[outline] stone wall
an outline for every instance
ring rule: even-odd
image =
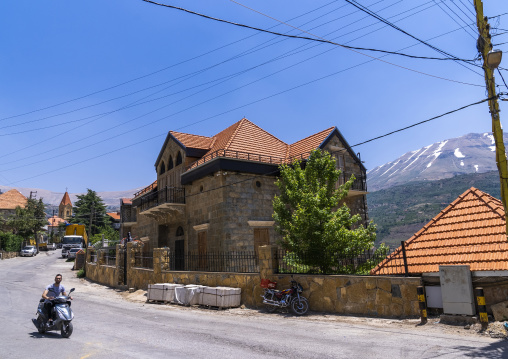
[[[310,307],[312,311],[385,317],[414,317],[419,316],[419,310],[416,289],[422,283],[419,278],[368,276],[340,275],[294,275],[294,279],[300,283],[304,290],[303,295],[309,299]],[[134,268],[134,255],[142,249],[134,243],[129,243],[127,250],[127,284],[129,288],[147,289],[148,284],[163,283],[199,284],[209,286],[222,286],[242,288],[241,304],[254,308],[263,306],[261,297],[263,290],[260,286],[261,278],[267,278],[277,282],[279,289],[289,288],[291,276],[276,273],[277,264],[273,255],[277,250],[277,246],[264,246],[259,248],[259,259],[260,273],[196,272],[169,271],[168,254],[169,249],[161,248],[154,250],[153,269]],[[100,257],[97,263],[90,263],[90,256],[87,252],[87,277],[94,281],[114,287],[120,286],[119,274],[114,267],[102,265]],[[117,268],[121,257],[117,255]]]
[[[17,257],[19,257],[19,252],[12,252],[0,251],[0,258],[3,259],[9,259]]]

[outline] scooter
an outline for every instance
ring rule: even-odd
[[[73,331],[73,326],[71,322],[74,317],[74,315],[70,307],[71,303],[69,295],[76,289],[72,288],[70,291],[68,296],[59,296],[51,300],[53,304],[50,315],[50,318],[46,318],[44,307],[44,299],[40,300],[36,313],[37,317],[32,319],[32,321],[39,333],[44,334],[45,332],[54,330],[56,331],[60,330],[63,338],[69,338]]]

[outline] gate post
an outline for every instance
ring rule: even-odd
[[[267,278],[274,275],[278,273],[278,265],[277,254],[278,246],[274,245],[267,245],[258,247],[259,263],[259,267],[260,275],[261,279]]]

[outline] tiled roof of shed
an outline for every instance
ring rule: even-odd
[[[409,274],[417,274],[435,272],[439,272],[439,265],[469,265],[471,271],[483,271],[508,270],[508,247],[503,206],[501,201],[473,187],[460,196],[419,231],[405,242],[405,247]],[[374,275],[401,274],[405,273],[404,265],[402,259],[402,250],[400,246],[394,253],[389,256],[370,272]]]
[[[2,194],[0,194],[0,209],[14,209],[18,206],[24,208],[27,202],[27,198],[23,195],[17,190],[16,189],[12,189]]]

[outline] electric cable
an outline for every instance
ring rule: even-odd
[[[22,116],[52,108],[89,97],[112,89],[117,88],[122,86],[148,77],[178,66],[205,56],[230,46],[244,41],[247,39],[259,35],[257,34],[253,34],[227,44],[185,60],[179,62],[158,70],[152,72],[123,82],[100,90],[95,91],[79,97],[42,108],[15,115],[10,116],[8,117],[0,118],[0,122],[1,121]],[[308,14],[318,10],[338,1],[340,0],[334,0],[317,8],[295,17],[288,21],[291,21]],[[274,28],[281,25],[277,24],[270,28]]]
[[[456,23],[459,25],[460,25],[458,21],[441,7],[441,4],[440,6],[438,0],[434,0],[434,1],[439,8]],[[476,40],[476,37],[469,32],[465,27],[464,30],[469,36]],[[455,12],[448,7],[448,5],[442,1],[443,4],[458,17],[464,22]],[[466,23],[469,27],[470,25]],[[473,33],[475,33],[474,31]]]
[[[341,44],[318,37],[314,38],[295,35],[285,34],[247,25],[233,22],[195,12],[187,9],[175,6],[159,3],[149,0],[142,0],[142,1],[156,5],[170,8],[182,11],[216,21],[250,29],[275,35],[298,39],[301,39],[331,44],[352,50],[357,50],[379,52],[402,56],[411,58],[437,60],[447,60],[460,61],[468,63],[471,63],[475,60],[467,59],[460,59],[456,57],[452,58],[442,58],[419,56],[401,53],[378,49],[358,47]],[[295,27],[292,28],[307,33],[307,32]],[[363,55],[371,57],[371,56],[358,52],[356,52]],[[234,1],[232,1],[240,5],[242,5]],[[287,24],[283,22],[282,23]]]
[[[490,98],[485,99],[459,108],[434,117],[397,130],[391,132],[359,143],[349,147],[354,147],[362,145],[391,135],[425,123],[445,116],[462,110],[469,107],[494,99],[506,94],[502,93]],[[89,161],[126,149],[133,146],[133,144],[130,144],[113,150],[79,161],[71,163],[59,168],[48,171],[19,180],[12,182],[17,183],[42,176],[46,174],[54,173],[56,171],[67,169],[70,167],[76,166]],[[166,133],[162,133],[139,141],[134,145],[138,145],[152,140],[167,135]],[[188,125],[183,127],[190,126]],[[215,115],[214,117],[219,115]],[[198,122],[202,122],[202,120]]]

